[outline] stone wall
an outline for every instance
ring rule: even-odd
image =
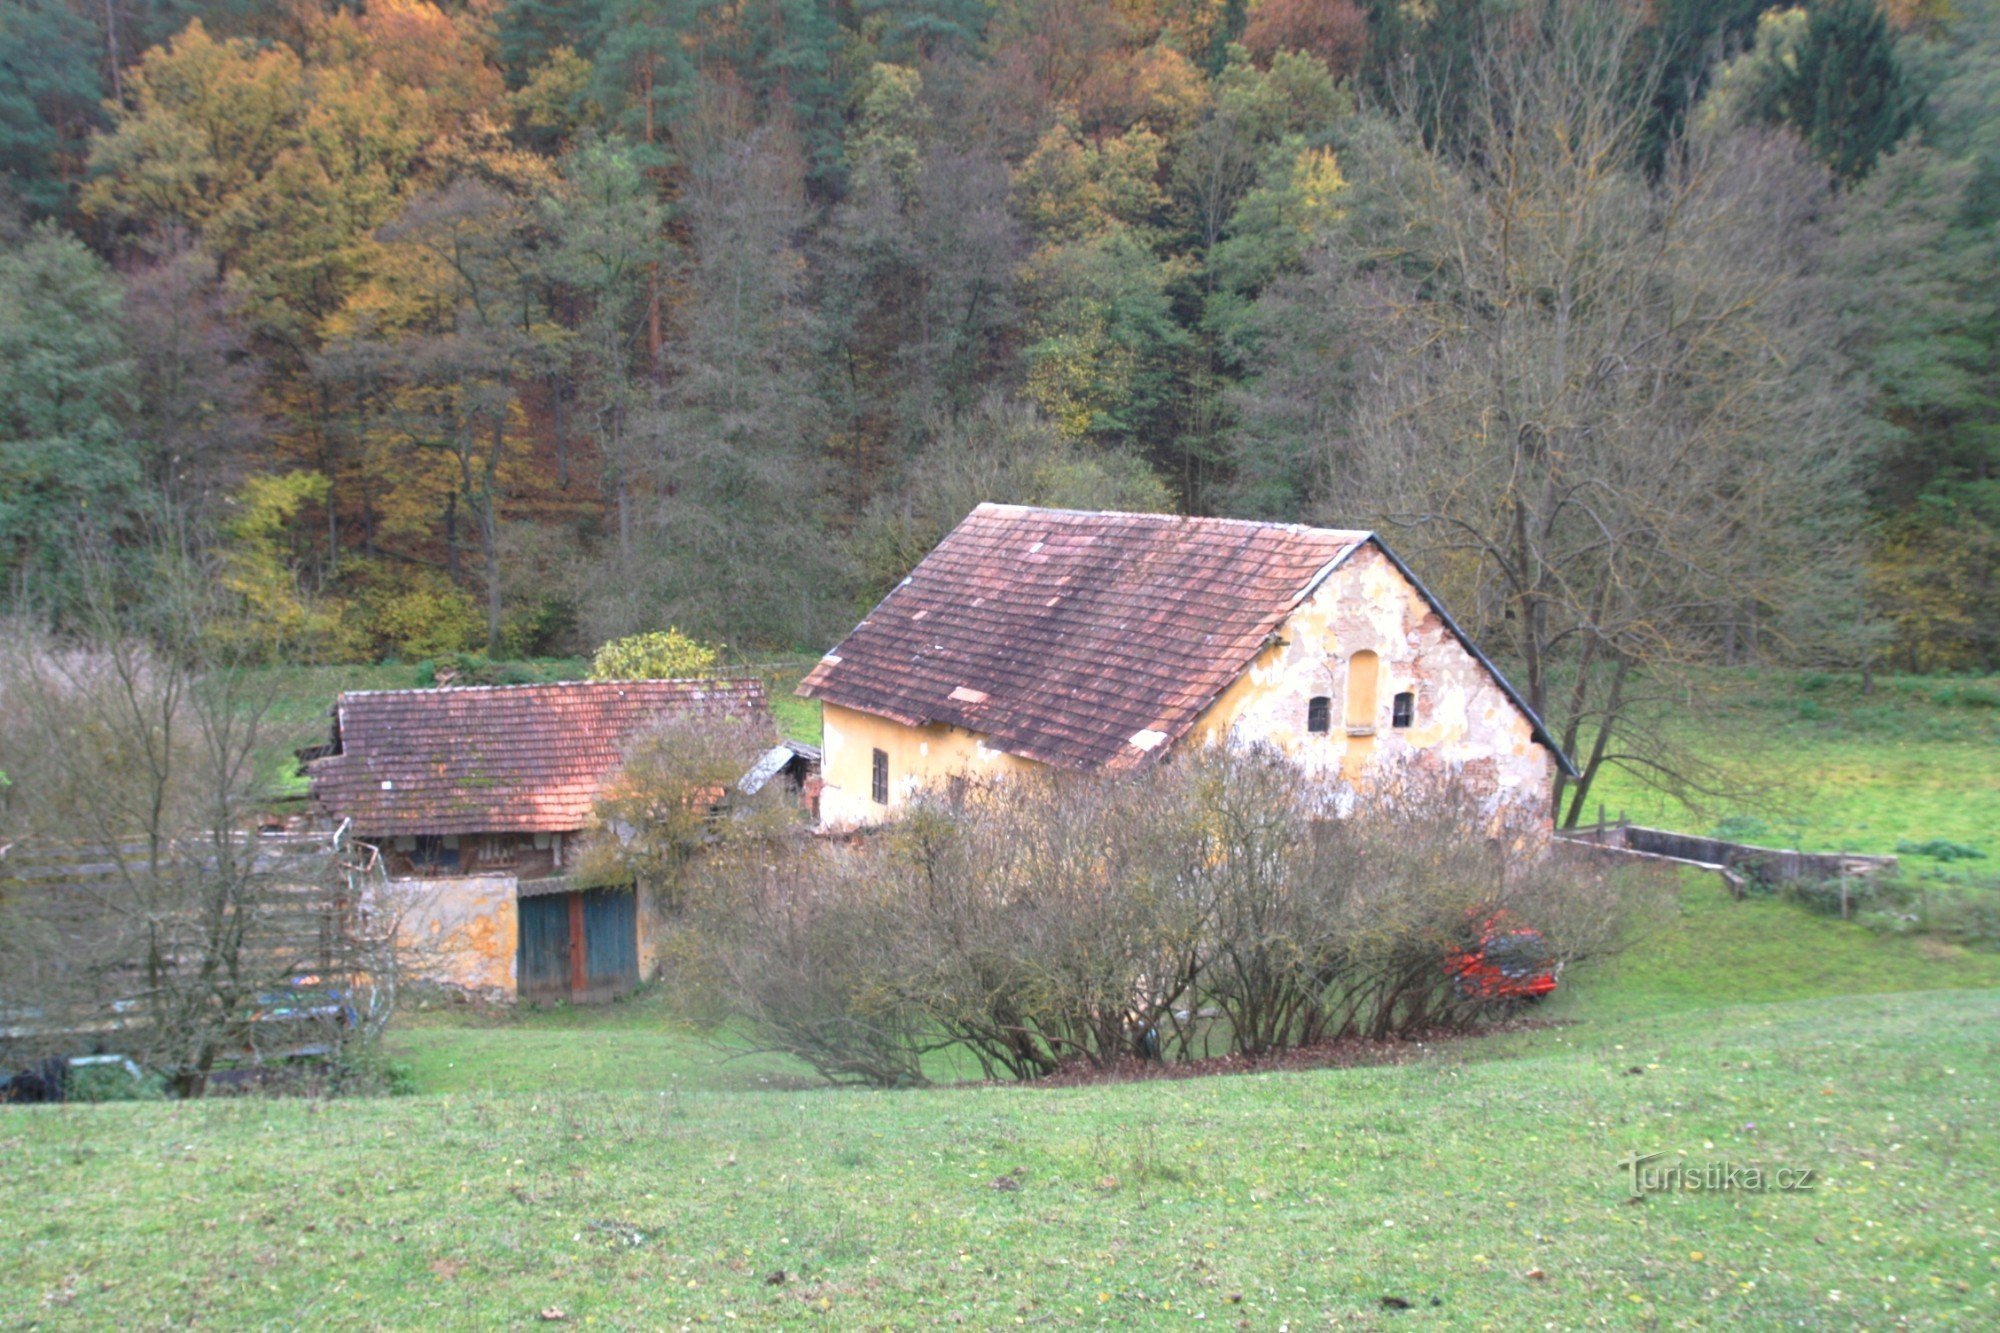
[[[384,889],[399,917],[399,943],[405,980],[452,987],[484,999],[511,1003],[516,995],[516,964],[518,944],[517,881],[511,874],[390,880]]]

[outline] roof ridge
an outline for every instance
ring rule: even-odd
[[[742,683],[762,684],[761,678],[754,676],[724,677],[682,677],[600,681],[594,680],[572,680],[494,684],[417,686],[385,689],[341,690],[338,697],[377,697],[395,695],[429,695],[447,692],[465,693],[482,691],[491,692],[579,686],[628,686],[648,684],[695,684],[708,685]]]
[[[1149,520],[1164,524],[1196,524],[1216,526],[1226,525],[1295,533],[1328,534],[1352,539],[1377,536],[1373,529],[1328,527],[1305,523],[1255,519],[1218,515],[1191,515],[1161,512],[1078,509],[986,501],[976,506],[975,510],[1009,511],[1014,513]]]

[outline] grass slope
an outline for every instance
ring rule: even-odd
[[[1880,677],[1872,694],[1863,694],[1858,678],[1768,670],[1716,671],[1706,678],[1713,698],[1700,724],[1690,723],[1689,742],[1696,751],[1737,765],[1766,783],[1764,796],[1731,808],[1692,810],[1621,772],[1606,773],[1592,796],[1615,818],[1621,811],[1637,822],[1704,834],[1725,816],[1767,825],[1753,840],[1822,851],[1894,853],[1898,843],[1945,839],[1971,846],[2000,861],[2000,679]]]
[[[0,1325],[160,1324],[484,1327],[533,1321],[546,1308],[595,1327],[657,1327],[732,1316],[760,1323],[1176,1326],[1217,1319],[1382,1326],[1397,1317],[1475,1327],[1769,1324],[1972,1326],[2000,1309],[2000,989],[2000,959],[1981,953],[1929,958],[1921,941],[1877,938],[1770,903],[1734,904],[1693,876],[1676,917],[1636,954],[1572,989],[1566,1026],[1437,1048],[1402,1066],[1064,1090],[977,1087],[893,1094],[801,1090],[778,1060],[722,1063],[642,1000],[597,1014],[557,1011],[479,1027],[430,1016],[396,1038],[426,1095],[328,1103],[261,1101],[1,1109]],[[1677,1160],[1816,1167],[1822,1183],[1809,1194],[1676,1194],[1628,1203],[1619,1158],[1653,1150]]]

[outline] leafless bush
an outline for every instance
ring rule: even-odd
[[[1201,966],[1207,910],[1185,872],[1201,846],[1180,784],[1106,781],[1054,774],[971,791],[955,802],[925,805],[890,836],[889,855],[906,861],[914,888],[908,916],[917,923],[909,997],[932,1021],[964,1042],[988,1070],[1023,1078],[1045,1074],[1071,1058],[1101,1065],[1154,1048],[1176,1005],[1187,1001]]]
[[[798,809],[785,801],[784,783],[770,782],[755,797],[741,792],[736,783],[775,739],[768,726],[750,718],[717,712],[674,715],[636,734],[625,747],[624,762],[596,802],[597,824],[580,851],[579,874],[588,881],[627,883],[638,881],[653,886],[669,904],[679,905],[682,875],[697,853],[737,839],[762,840],[798,821]]]
[[[0,959],[0,1003],[17,1050],[40,1044],[56,1055],[105,1044],[161,1073],[180,1095],[199,1095],[220,1063],[277,1049],[327,1048],[352,1026],[379,1027],[380,1012],[347,993],[356,974],[388,985],[392,963],[368,951],[393,935],[393,923],[369,923],[336,847],[259,835],[260,777],[273,742],[268,697],[253,676],[130,635],[104,632],[59,645],[22,632],[0,649],[0,763],[9,777],[0,814],[0,937],[41,941],[34,952],[9,948]]]
[[[883,867],[847,848],[795,841],[743,842],[721,848],[691,874],[687,907],[669,951],[690,965],[668,973],[685,997],[694,985],[708,990],[695,1006],[699,1017],[743,1022],[761,1046],[798,1056],[831,1082],[900,1087],[923,1082],[923,1055],[949,1042],[906,1000],[904,928],[898,913],[908,885],[895,876],[902,867]]]
[[[1277,751],[1213,749],[1135,777],[1044,774],[920,801],[900,823],[855,847],[767,847],[706,860],[693,939],[710,966],[720,1009],[746,1022],[764,1044],[799,1055],[831,1078],[895,1085],[921,1081],[923,1056],[948,1044],[972,1053],[990,1076],[1032,1080],[1075,1060],[1102,1067],[1130,1057],[1191,1058],[1214,1045],[1252,1057],[1335,1039],[1473,1026],[1504,1006],[1494,996],[1460,993],[1446,962],[1504,920],[1542,933],[1553,966],[1615,949],[1628,907],[1597,872],[1507,856],[1479,800],[1448,776],[1412,770],[1349,819],[1327,819],[1311,778]]]

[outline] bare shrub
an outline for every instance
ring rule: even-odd
[[[993,1078],[1036,1079],[1075,1061],[1102,1068],[1132,1057],[1193,1058],[1221,1040],[1230,1052],[1255,1057],[1341,1038],[1468,1028],[1511,1006],[1504,997],[1463,992],[1446,963],[1455,951],[1476,950],[1499,923],[1540,932],[1552,968],[1610,952],[1622,938],[1629,906],[1597,870],[1508,855],[1484,802],[1448,773],[1413,768],[1348,819],[1333,819],[1313,778],[1276,750],[1211,748],[1139,775],[1038,774],[919,800],[902,821],[854,846],[764,844],[703,859],[698,909],[690,913],[689,946],[708,960],[717,1012],[742,1020],[758,1042],[802,1057],[830,1078],[892,1085],[921,1082],[923,1056],[951,1044],[969,1052]]]
[[[619,883],[643,882],[657,889],[669,906],[679,905],[682,874],[698,852],[740,838],[759,840],[798,821],[799,810],[786,802],[783,783],[769,783],[755,796],[742,792],[737,783],[775,739],[767,723],[750,717],[717,712],[675,714],[635,734],[625,746],[623,764],[602,790],[595,807],[597,826],[586,838],[579,853],[579,875],[588,882]]]
[[[909,885],[889,867],[842,847],[791,840],[740,843],[721,849],[691,874],[687,907],[668,949],[695,966],[669,975],[685,996],[692,981],[709,990],[694,1012],[703,1019],[739,1021],[762,1048],[786,1052],[806,1062],[830,1082],[892,1087],[923,1083],[923,1055],[950,1042],[907,1001],[905,923],[898,918]]]
[[[1023,1078],[1046,1074],[1068,1059],[1081,1059],[1101,1067],[1125,1056],[1153,1052],[1176,1004],[1189,997],[1200,968],[1208,911],[1185,872],[1201,849],[1181,783],[1113,782],[1053,772],[971,791],[955,802],[924,805],[892,835],[891,855],[904,861],[916,893],[907,905],[918,926],[910,998],[932,1021],[964,1042],[989,1070]]]
[[[166,645],[108,628],[60,645],[21,631],[0,648],[0,757],[10,778],[0,808],[0,938],[38,941],[36,950],[0,950],[0,1009],[14,1015],[15,1045],[39,1043],[51,1055],[105,1043],[163,1075],[177,1095],[201,1095],[218,1065],[248,1056],[339,1048],[349,1030],[377,1031],[393,988],[393,920],[368,914],[388,907],[359,901],[337,842],[265,836],[256,828],[274,741],[267,684],[249,673],[197,657],[198,633]],[[356,998],[354,978],[366,979],[372,998]]]

